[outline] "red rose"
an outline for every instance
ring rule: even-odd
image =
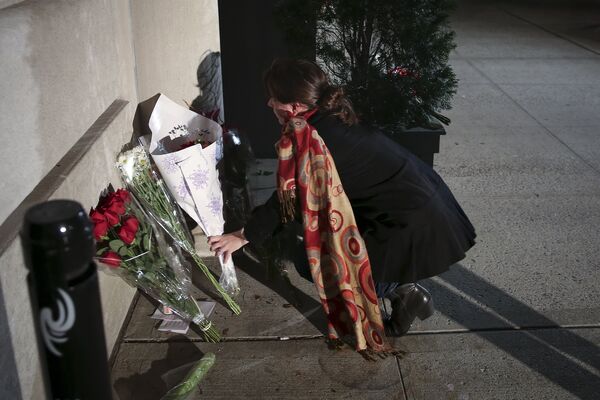
[[[122,223],[122,227],[128,230],[135,235],[136,234],[139,227],[139,222],[135,216],[129,216],[124,219]]]
[[[119,216],[115,213],[111,211],[107,210],[104,213],[105,218],[106,216],[106,221],[108,222],[109,226],[113,226],[117,225],[120,221]]]
[[[118,189],[115,193],[115,195],[119,198],[125,203],[129,203],[131,200],[131,196],[129,192],[127,190],[123,189]]]
[[[125,202],[118,197],[113,195],[105,209],[114,213],[118,216],[119,216],[123,215],[126,211]]]
[[[109,227],[109,226],[106,220],[102,221],[94,222],[93,234],[96,240],[99,241],[107,234]]]
[[[91,220],[94,225],[93,234],[96,240],[99,241],[107,234],[109,227],[106,217],[100,210],[91,208],[89,215]]]
[[[118,253],[117,253],[113,251],[108,251],[102,256],[101,261],[105,264],[113,268],[117,268],[119,267],[121,262],[121,258]]]
[[[97,208],[98,209],[105,209],[110,203],[114,197],[116,195],[112,192],[110,193],[108,193],[101,197],[98,203]]]
[[[123,226],[119,229],[118,234],[119,238],[126,244],[129,245],[134,241],[135,237],[135,232],[131,232],[126,226]]]
[[[196,141],[192,140],[184,143],[180,146],[179,150],[182,150],[189,147],[193,146],[197,144]]]
[[[90,218],[94,224],[100,222],[106,222],[106,217],[98,210],[97,209],[95,210],[92,208],[89,215],[91,217]]]

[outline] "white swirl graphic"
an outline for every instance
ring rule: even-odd
[[[52,310],[47,307],[42,309],[40,313],[40,325],[46,347],[52,353],[58,357],[62,357],[62,353],[57,350],[54,343],[64,343],[69,339],[64,335],[73,327],[75,320],[75,308],[72,300],[68,294],[63,290],[59,288],[58,291],[62,298],[62,300],[57,298],[58,317],[55,321],[52,317]]]

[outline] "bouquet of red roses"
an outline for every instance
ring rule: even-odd
[[[201,328],[207,341],[215,342],[220,339],[219,334],[203,314],[195,300],[189,295],[190,277],[189,266],[179,251],[179,247],[169,245],[161,228],[149,217],[144,212],[132,194],[123,188],[113,192],[104,193],[97,206],[90,211],[90,217],[94,225],[93,231],[97,244],[97,260],[129,284],[142,290],[164,305],[174,310],[179,316],[196,324]]]

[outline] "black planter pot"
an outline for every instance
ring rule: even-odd
[[[446,134],[444,127],[438,123],[425,128],[426,127],[416,127],[408,129],[398,129],[394,131],[385,130],[389,137],[417,156],[426,163],[433,167],[434,154],[439,152],[440,136]]]

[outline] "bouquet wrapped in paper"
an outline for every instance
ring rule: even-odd
[[[121,177],[127,186],[128,190],[134,194],[144,210],[168,235],[181,249],[190,254],[196,264],[217,290],[234,313],[239,314],[241,309],[230,296],[227,291],[222,288],[200,257],[196,253],[190,232],[187,228],[180,210],[164,182],[152,168],[149,156],[142,146],[138,146],[130,150],[120,154],[117,161],[117,167],[121,173]]]
[[[200,327],[207,341],[216,342],[221,338],[211,323],[203,314],[200,308],[188,291],[191,282],[189,266],[176,246],[171,246],[165,237],[164,233],[152,218],[146,215],[132,194],[128,190],[120,189],[115,192],[104,193],[97,206],[90,211],[90,217],[94,225],[94,234],[97,244],[97,261],[132,286],[140,289],[164,305],[174,310],[179,316],[196,324]]]
[[[177,104],[163,95],[159,95],[149,119],[149,127],[152,133],[149,151],[163,179],[179,205],[201,228],[207,236],[222,235],[224,227],[223,206],[223,196],[220,185],[217,164],[223,156],[223,135],[221,126],[214,121]],[[235,294],[240,290],[233,262],[231,258],[226,262],[219,256],[222,272],[219,283],[230,294]]]

